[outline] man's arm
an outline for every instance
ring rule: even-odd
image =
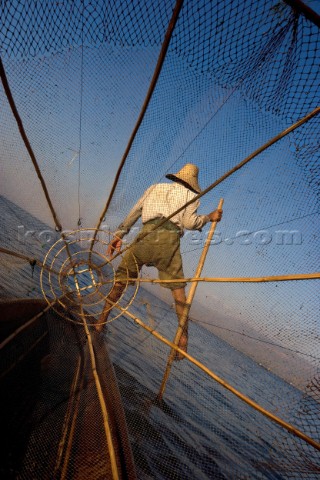
[[[140,198],[138,201],[130,211],[126,218],[123,221],[119,226],[115,234],[118,238],[122,239],[125,234],[129,233],[129,232],[131,228],[136,222],[141,215],[142,213],[142,207],[145,199],[149,192],[153,187],[151,185],[144,193]]]
[[[134,206],[124,220],[119,226],[116,232],[115,232],[113,240],[110,243],[107,250],[107,254],[110,258],[115,252],[120,252],[122,244],[122,240],[123,236],[130,232],[131,228],[136,222],[142,213],[142,208],[145,197],[148,195],[149,191],[152,187],[151,185],[145,192],[142,196]]]
[[[218,222],[222,219],[222,210],[218,209],[206,215],[198,215],[197,210],[200,204],[199,200],[198,200],[188,206],[184,214],[184,220],[183,220],[185,228],[192,230],[199,230],[210,221],[211,222],[215,221]]]
[[[115,252],[120,252],[122,244],[122,240],[123,236],[127,234],[132,226],[138,219],[141,215],[142,211],[142,204],[140,205],[141,198],[129,213],[125,219],[119,226],[117,230],[114,234],[113,240],[109,243],[107,250],[107,255],[111,258]]]
[[[139,202],[136,204],[123,221],[118,227],[117,231],[115,232],[115,236],[122,239],[130,230],[131,228],[136,222],[141,215],[142,211],[142,205],[143,204],[139,205],[140,199]]]

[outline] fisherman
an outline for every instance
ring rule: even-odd
[[[206,215],[198,215],[197,210],[200,204],[198,199],[174,215],[168,220],[164,220],[177,211],[201,192],[198,180],[199,169],[195,164],[186,163],[176,174],[167,174],[166,177],[174,183],[157,183],[148,188],[132,209],[114,234],[114,238],[108,246],[107,255],[112,257],[115,252],[120,252],[122,244],[122,237],[128,233],[139,217],[142,217],[143,226],[130,248],[124,254],[121,262],[116,272],[115,283],[108,296],[103,310],[95,327],[99,333],[102,329],[104,324],[107,320],[112,305],[116,303],[123,293],[128,278],[136,278],[143,265],[152,266],[157,268],[160,280],[177,280],[177,282],[160,284],[172,291],[178,322],[182,318],[184,307],[186,303],[185,282],[181,281],[184,277],[180,247],[180,238],[184,233],[184,229],[193,230],[200,230],[206,223],[221,220],[222,210],[216,210]],[[178,346],[186,353],[188,340],[188,321],[186,321]],[[177,352],[176,360],[184,359],[183,355]]]

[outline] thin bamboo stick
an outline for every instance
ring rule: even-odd
[[[272,138],[254,151],[243,160],[224,174],[200,193],[187,202],[181,207],[164,219],[151,230],[138,237],[140,241],[155,230],[159,228],[167,221],[209,192],[252,160],[261,153],[293,131],[309,121],[314,117],[320,113],[320,107],[316,107],[314,110]],[[132,243],[113,256],[113,261],[120,255],[131,248],[138,241],[136,238]],[[99,266],[102,268],[107,262]]]
[[[23,123],[20,116],[16,106],[10,87],[6,74],[4,66],[0,56],[0,76],[6,96],[17,124],[21,137],[28,152],[33,165],[41,185],[50,210],[56,227],[56,230],[60,232],[61,236],[64,241],[66,245],[66,249],[71,263],[72,265],[72,258],[71,253],[69,249],[67,240],[62,230],[62,226],[59,220],[50,197],[46,183],[42,174],[38,163],[31,145],[27,135],[24,128]]]
[[[47,332],[42,335],[42,336],[37,338],[37,339],[30,347],[30,348],[17,358],[17,360],[12,364],[4,371],[2,372],[0,376],[0,380],[4,377],[11,371],[34,350],[37,346],[48,334]]]
[[[67,252],[72,266],[73,274],[75,276],[75,271],[72,262],[72,256],[68,244],[66,237],[62,230],[62,226],[59,220],[50,197],[46,183],[42,174],[38,163],[26,132],[21,118],[18,111],[13,97],[2,60],[0,59],[0,76],[6,96],[12,112],[17,124],[21,137],[28,152],[33,165],[41,185],[50,210],[55,224],[56,226],[56,230],[60,232],[61,236],[65,243]]]
[[[0,57],[0,76],[2,81],[3,87],[5,92],[10,106],[18,127],[19,131],[32,162],[40,182],[46,199],[52,215],[53,219],[58,231],[62,230],[61,224],[54,209],[46,184],[40,170],[39,166],[32,148],[26,133],[20,116],[14,101],[11,91],[3,64]]]
[[[109,416],[105,400],[103,394],[102,388],[99,376],[96,368],[95,355],[93,347],[91,334],[89,329],[84,315],[79,286],[75,276],[75,280],[78,291],[78,295],[81,311],[81,316],[83,320],[83,324],[86,334],[90,356],[93,376],[94,378],[96,389],[101,409],[108,450],[111,467],[112,480],[119,480],[119,474],[115,451],[113,441],[109,419]]]
[[[319,14],[303,2],[300,0],[284,0],[284,2],[288,4],[295,12],[302,13],[305,17],[316,25],[320,28],[320,18]]]
[[[63,466],[61,470],[60,480],[64,480],[67,475],[69,461],[72,449],[72,444],[74,437],[76,421],[78,414],[80,402],[80,394],[82,390],[82,385],[84,381],[83,375],[81,378],[80,374],[82,363],[82,359],[79,355],[77,366],[69,394],[69,399],[67,411],[65,416],[64,423],[62,430],[62,437],[59,443],[59,448],[54,473],[54,477],[56,479],[63,459]],[[64,451],[65,445],[66,447],[65,452]],[[65,454],[63,458],[64,452]]]
[[[214,380],[250,406],[291,433],[305,441],[319,451],[320,451],[320,443],[305,434],[295,427],[268,411],[233,387],[227,382],[213,372],[203,364],[187,353],[182,350],[146,324],[140,319],[123,308],[121,306],[114,304],[115,307],[123,311],[123,313],[133,320],[136,324],[140,326],[150,333],[156,338],[178,352],[182,354],[192,363]]]
[[[183,4],[183,0],[177,0],[167,29],[155,69],[143,104],[138,118],[121,161],[117,172],[114,181],[109,197],[98,222],[90,248],[89,261],[91,257],[92,250],[98,230],[108,210],[121,174],[123,168],[137,133],[143,120],[152,96],[158,81],[170,42],[177,21]]]
[[[320,272],[312,272],[314,273],[298,274],[293,274],[272,276],[260,277],[204,277],[198,278],[192,277],[179,279],[183,282],[188,283],[194,282],[223,283],[260,283],[269,282],[292,281],[305,280],[320,279]],[[157,278],[131,278],[129,277],[125,280],[129,283],[130,282],[146,283],[165,284],[176,283],[176,280],[172,279],[165,280],[161,280]],[[98,287],[108,284],[114,283],[114,279],[96,283]]]
[[[297,274],[279,275],[275,276],[257,277],[204,277],[198,278],[194,277],[186,278],[181,279],[182,282],[208,282],[243,283],[275,282],[282,281],[292,281],[301,280],[320,279],[320,272],[313,272],[315,273]],[[140,279],[132,278],[128,278],[127,282],[136,281],[140,283],[155,283],[160,284],[164,283],[168,284],[173,283],[177,283],[175,279],[162,280],[158,279],[138,278]]]
[[[49,268],[48,266],[44,264],[40,261],[34,258],[30,257],[27,256],[18,252],[13,251],[2,247],[0,247],[0,253],[2,253],[8,255],[14,256],[14,257],[22,259],[30,263],[35,261],[38,266],[54,273],[58,275],[59,275],[59,272]]]
[[[19,334],[28,327],[45,313],[55,304],[58,299],[56,299],[48,305],[43,311],[33,317],[27,322],[23,325],[17,329],[3,341],[0,345],[0,350],[3,348]]]
[[[200,259],[198,265],[197,269],[195,273],[195,282],[191,286],[189,292],[187,296],[186,304],[183,311],[181,318],[179,318],[179,323],[173,343],[176,345],[178,345],[188,320],[189,313],[192,303],[198,284],[197,279],[200,277],[209,247],[216,227],[217,222],[212,222]],[[172,365],[176,351],[171,349],[168,360],[166,368],[160,388],[158,395],[158,399],[161,400],[164,392],[165,388],[171,369]],[[220,199],[218,209],[222,210],[223,203],[223,199]]]

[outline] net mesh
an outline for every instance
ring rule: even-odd
[[[1,232],[0,236],[1,298],[40,299],[57,302],[55,309],[38,321],[41,334],[31,327],[0,346],[3,357],[2,391],[8,391],[3,412],[8,440],[3,471],[13,478],[52,478],[52,469],[58,478],[116,478],[110,469],[101,406],[105,402],[116,418],[123,413],[115,407],[117,396],[99,401],[91,358],[96,358],[102,389],[109,392],[106,344],[115,370],[127,422],[110,429],[129,436],[138,478],[317,478],[320,469],[318,448],[254,409],[210,377],[191,361],[173,362],[162,404],[156,400],[171,348],[152,333],[172,341],[178,324],[169,291],[152,281],[159,275],[153,267],[143,267],[139,289],[128,284],[119,304],[129,315],[114,309],[100,339],[90,327],[94,323],[112,281],[105,250],[112,233],[147,188],[188,163],[198,164],[201,189],[218,184],[201,197],[200,213],[209,213],[224,199],[224,214],[215,231],[191,308],[188,353],[234,388],[320,445],[319,392],[319,278],[285,280],[283,276],[316,274],[319,256],[319,114],[294,129],[226,177],[232,169],[267,142],[319,107],[319,16],[307,14],[301,2],[237,0],[214,2],[176,2],[63,0],[58,2],[13,0],[1,3],[1,57],[10,92],[2,81],[0,88],[1,188]],[[201,232],[187,231],[181,240],[185,278],[194,277],[208,231],[208,224]],[[170,24],[174,26],[157,82],[136,133],[132,135],[160,59]],[[81,391],[76,405],[68,400],[78,366],[77,354],[82,358],[80,373]],[[60,445],[71,413],[75,420],[73,442],[65,451]],[[38,175],[16,119],[18,113],[39,169]],[[34,351],[19,335],[36,344],[45,332],[48,343]],[[140,226],[139,221],[125,239],[129,246]],[[95,226],[99,229],[91,257],[90,244]],[[231,280],[240,278],[273,280],[261,283]],[[94,293],[86,285],[102,283],[104,287]],[[116,460],[120,475],[136,475],[130,473]],[[93,352],[89,347],[85,335],[93,335]],[[134,318],[143,320],[149,331],[138,325]],[[25,352],[32,349],[32,368]],[[79,287],[75,302],[68,297]],[[176,24],[171,21],[180,6]],[[24,375],[27,383],[18,388]],[[26,388],[25,402],[19,401]]]

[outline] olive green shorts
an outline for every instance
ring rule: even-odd
[[[144,224],[143,227],[136,238],[132,247],[125,252],[116,273],[116,282],[126,281],[126,278],[137,278],[140,271],[143,265],[150,266],[157,268],[160,280],[167,280],[180,279],[184,278],[180,248],[180,231],[172,222],[168,221],[165,224],[154,230],[155,226],[162,220],[156,219]],[[175,282],[173,283],[164,283],[160,285],[172,290],[185,287],[186,282]],[[143,239],[142,237],[147,233]]]

